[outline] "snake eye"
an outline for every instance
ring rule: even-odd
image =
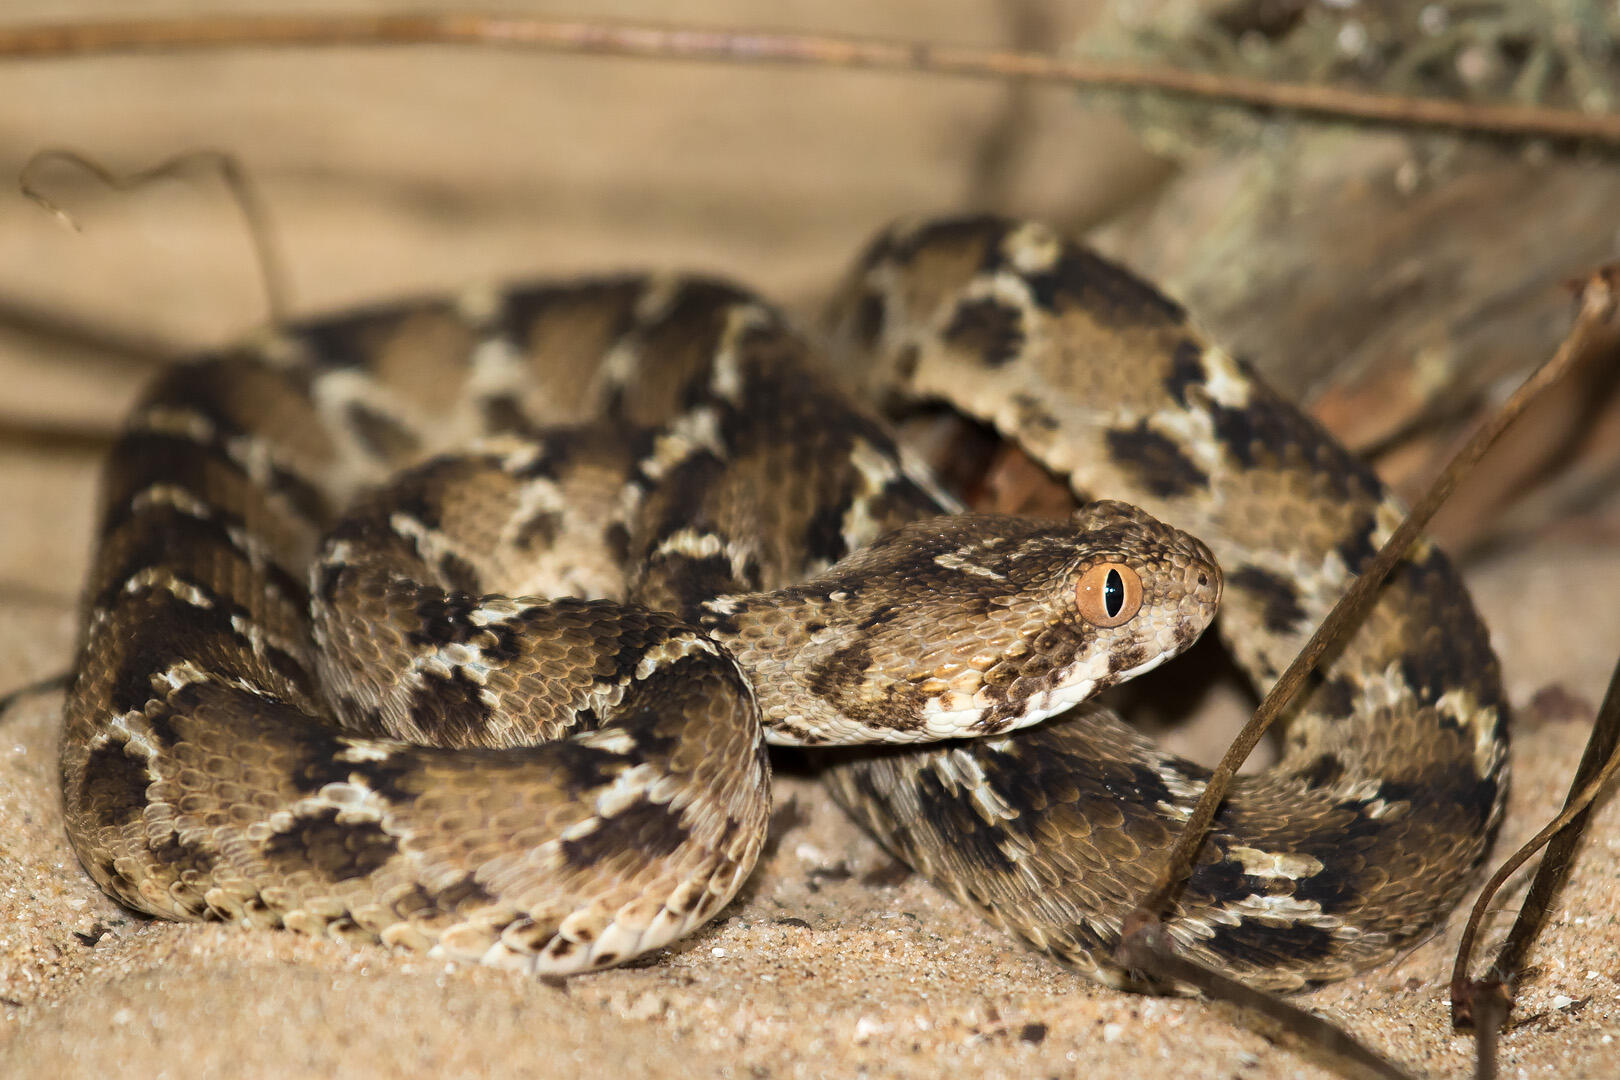
[[[1135,616],[1142,605],[1142,588],[1139,576],[1131,567],[1119,562],[1104,562],[1090,568],[1081,577],[1076,587],[1076,601],[1079,612],[1086,621],[1098,627],[1109,628],[1121,625]]]

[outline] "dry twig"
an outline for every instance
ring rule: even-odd
[[[726,29],[462,12],[401,14],[199,16],[0,27],[0,58],[59,58],[123,53],[241,48],[436,45],[480,46],[546,52],[757,64],[763,63],[911,72],[997,80],[1026,80],[1082,88],[1149,91],[1358,121],[1440,128],[1500,136],[1543,137],[1620,145],[1620,115],[1583,113],[1559,108],[1490,104],[1369,93],[1332,86],[1292,83],[1123,62],[1007,50],[845,35],[792,33],[755,29]]]
[[[1620,770],[1620,667],[1617,663],[1561,813],[1499,867],[1476,899],[1459,945],[1451,983],[1453,1027],[1475,1030],[1478,1046],[1479,1080],[1495,1076],[1494,1048],[1498,1031],[1505,1025],[1512,1008],[1514,992],[1530,948],[1572,866],[1572,856],[1590,819],[1593,801]],[[1512,928],[1499,953],[1480,979],[1469,981],[1467,972],[1477,934],[1490,902],[1509,877],[1544,845],[1547,849]]]
[[[56,148],[39,151],[30,158],[19,174],[18,185],[21,193],[74,231],[82,231],[78,219],[40,190],[37,174],[48,164],[64,163],[87,173],[118,193],[136,190],[152,182],[200,169],[218,172],[248,229],[265,297],[267,313],[272,324],[283,323],[290,309],[288,278],[279,250],[268,208],[236,156],[226,151],[203,148],[182,153],[143,170],[125,174],[114,173],[86,154],[71,149]]]

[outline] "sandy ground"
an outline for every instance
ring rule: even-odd
[[[739,901],[715,925],[638,965],[551,987],[507,974],[275,934],[147,922],[107,902],[81,872],[62,838],[54,775],[59,695],[44,694],[0,718],[0,1076],[731,1076],[1109,1076],[1268,1077],[1333,1075],[1315,1052],[1226,1006],[1126,996],[1100,989],[1000,934],[896,866],[804,777],[782,777],[772,849]],[[1162,171],[1118,125],[1053,91],[1018,98],[999,87],[803,71],[743,70],[419,51],[389,54],[261,55],[40,62],[0,68],[0,169],[13,175],[39,147],[77,145],[116,167],[138,167],[190,146],[225,146],[242,154],[273,205],[301,311],[486,278],[630,265],[692,266],[732,273],[802,307],[824,292],[864,235],[896,214],[986,204],[1081,227],[1136,196]],[[82,215],[85,235],[69,235],[13,193],[0,195],[0,523],[0,690],[63,670],[72,654],[74,596],[88,551],[97,444],[149,366],[143,355],[236,336],[261,316],[250,254],[229,209],[203,182],[108,199],[54,169],[52,187]],[[1555,810],[1620,639],[1620,565],[1613,544],[1567,533],[1497,554],[1468,568],[1520,711],[1505,851]],[[1504,1076],[1597,1077],[1620,1074],[1620,810],[1608,800],[1542,942],[1504,1050]],[[1079,25],[1069,7],[948,2],[761,4],[716,0],[675,8],[625,1],[591,11],[980,41],[1065,40]],[[1303,999],[1425,1076],[1467,1076],[1471,1043],[1450,1033],[1444,992],[1459,918],[1448,931],[1400,961]],[[130,12],[115,2],[18,0],[6,19]]]

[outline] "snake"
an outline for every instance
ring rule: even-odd
[[[1003,929],[1109,986],[1144,985],[1114,954],[1124,919],[1149,885],[1211,773],[1140,734],[1106,692],[1186,650],[1208,627],[1261,694],[1400,522],[1402,508],[1367,465],[1195,327],[1182,307],[1147,282],[1039,223],[979,215],[901,222],[878,235],[845,278],[824,324],[807,329],[740,285],[660,272],[474,290],[270,328],[240,345],[176,362],[148,385],[106,461],[80,648],[65,707],[61,776],[68,839],[94,882],[130,909],[173,920],[222,920],[399,947],[551,977],[610,967],[670,944],[717,915],[759,859],[770,813],[770,744],[806,747],[836,801],[894,855]],[[1381,963],[1428,931],[1466,889],[1500,822],[1507,779],[1507,710],[1488,634],[1447,556],[1420,539],[1395,568],[1367,617],[1325,660],[1286,715],[1277,765],[1236,779],[1162,923],[1175,950],[1256,987],[1298,990]],[[908,435],[943,418],[958,459],[993,441],[1067,494],[1061,512],[1041,517],[967,511]]]

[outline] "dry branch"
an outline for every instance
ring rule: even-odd
[[[1441,128],[1491,135],[1580,140],[1620,146],[1620,115],[1533,106],[1491,104],[1369,93],[1332,86],[1284,82],[1124,62],[979,47],[845,35],[712,28],[467,12],[369,15],[258,15],[109,20],[0,27],[0,58],[32,59],[243,48],[433,45],[481,46],[538,52],[895,71],[1000,80],[1025,80],[1082,88],[1147,91],[1366,122]]]

